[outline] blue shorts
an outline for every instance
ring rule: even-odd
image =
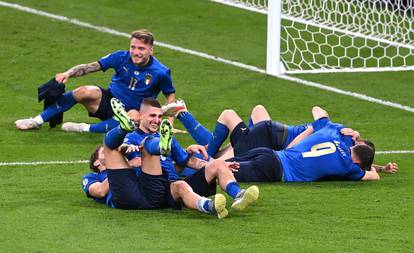
[[[231,144],[234,150],[234,154],[235,156],[246,153],[248,151],[254,148],[263,147],[269,148],[275,150],[281,150],[284,148],[288,132],[287,130],[287,126],[277,122],[269,120],[265,121],[262,121],[256,124],[250,129],[248,128],[244,122],[239,123],[234,129],[230,137]]]
[[[208,197],[216,194],[216,180],[212,180],[209,184],[206,180],[205,175],[205,168],[202,168],[193,174],[189,176],[184,179],[192,188],[194,192],[201,196]]]
[[[142,173],[137,177],[135,170],[127,168],[123,169],[107,169],[109,187],[112,194],[112,201],[116,208],[125,209],[158,209],[171,207],[179,209],[181,208],[181,204],[173,199],[170,192],[170,183],[164,175],[151,175],[141,172]]]
[[[240,167],[237,172],[234,172],[234,176],[238,182],[270,182],[281,181],[283,172],[280,162],[278,158],[272,149],[266,148],[255,148],[250,150],[243,154],[239,155],[227,160],[228,161],[234,161],[240,163]]]
[[[103,121],[112,117],[113,116],[113,112],[111,107],[110,100],[114,97],[111,92],[107,89],[104,89],[98,86],[100,88],[101,92],[101,100],[97,111],[94,113],[89,112],[89,116],[101,119]]]

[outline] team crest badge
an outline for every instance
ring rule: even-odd
[[[150,74],[146,74],[145,79],[145,84],[148,85],[150,84],[152,79],[152,75]]]
[[[137,76],[141,73],[138,71],[134,71],[134,75],[138,75]]]

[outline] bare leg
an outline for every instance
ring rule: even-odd
[[[193,191],[191,187],[184,181],[179,180],[181,181],[176,181],[171,184],[171,194],[175,200],[180,199],[181,199],[186,207],[192,209],[197,209],[197,204],[201,197],[195,193]]]
[[[112,169],[121,169],[130,168],[130,167],[123,155],[116,149],[111,149],[108,147],[104,145],[104,151],[103,149],[105,160],[105,164],[107,168]]]
[[[160,160],[160,156],[156,155],[152,155],[148,153],[145,149],[142,149],[141,153],[141,157],[142,161],[141,164],[141,168],[144,173],[151,175],[162,175],[162,170]]]
[[[271,120],[271,118],[266,109],[263,105],[258,105],[254,107],[251,114],[251,119],[253,123],[253,125],[257,124],[259,122],[267,120]]]
[[[220,123],[224,125],[229,129],[230,133],[234,130],[234,129],[242,120],[237,113],[233,110],[227,109],[222,112],[217,121]]]
[[[73,92],[73,96],[77,102],[81,103],[88,111],[92,113],[96,113],[99,107],[101,101],[102,95],[101,89],[99,87],[95,86],[82,86],[72,91]]]
[[[205,169],[205,177],[207,182],[211,182],[213,180],[217,179],[219,185],[223,191],[226,191],[226,187],[228,183],[232,181],[235,182],[236,180],[232,172],[228,167],[224,161],[220,160],[214,160],[207,165]]]

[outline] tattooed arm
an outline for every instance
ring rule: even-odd
[[[66,83],[70,77],[77,77],[85,75],[89,73],[94,72],[101,70],[101,65],[97,62],[94,62],[86,64],[82,64],[75,66],[63,73],[59,73],[55,75],[55,78],[57,82],[62,83]]]

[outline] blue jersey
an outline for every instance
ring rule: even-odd
[[[88,198],[92,198],[96,201],[100,203],[104,203],[113,208],[114,206],[111,199],[112,195],[110,191],[109,192],[105,197],[101,198],[96,198],[90,195],[89,192],[89,187],[93,184],[98,182],[101,183],[106,179],[107,179],[107,173],[106,171],[102,171],[100,172],[94,173],[92,172],[87,174],[83,176],[82,183],[82,187]]]
[[[174,161],[179,165],[183,167],[186,165],[190,156],[179,144],[173,136],[172,142],[171,151],[170,155],[166,157],[160,155],[160,160],[162,169],[168,174],[168,179],[171,181],[175,181],[179,179],[179,177],[175,169],[173,162]],[[158,133],[145,133],[139,129],[126,135],[125,140],[124,138],[124,143],[129,144],[136,145],[140,145],[145,137],[150,136],[160,137]],[[134,152],[127,155],[128,160],[141,156],[140,152]]]
[[[339,124],[332,123],[327,118],[323,118],[312,123],[315,132],[293,147],[287,150],[275,151],[280,160],[283,168],[284,178],[285,182],[301,182],[322,180],[330,178],[337,179],[360,180],[366,173],[357,165],[352,162],[350,148],[353,144],[352,137],[341,135],[340,130],[343,126]]]
[[[283,146],[283,150],[284,149],[300,134],[307,129],[309,124],[302,124],[304,125],[288,126],[287,127],[287,136],[285,142]]]
[[[127,110],[140,108],[141,101],[145,98],[156,98],[161,91],[165,94],[170,94],[175,92],[170,74],[170,69],[159,62],[156,58],[151,56],[149,63],[146,66],[142,67],[137,66],[132,62],[129,51],[117,51],[102,58],[98,61],[103,71],[105,71],[109,68],[113,68],[116,72],[112,77],[109,87],[110,92],[124,104]]]

